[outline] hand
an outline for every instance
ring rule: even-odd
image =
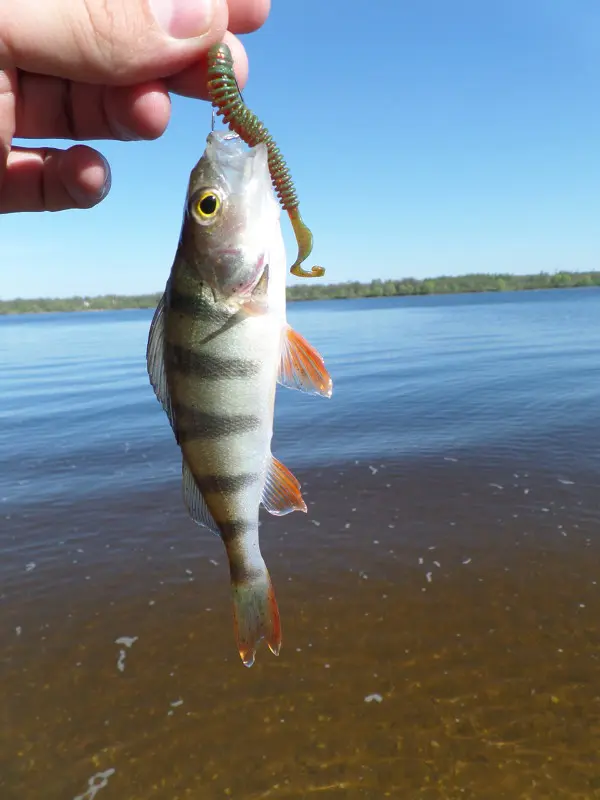
[[[13,137],[69,139],[79,141],[91,139],[153,139],[163,134],[170,116],[169,92],[206,99],[206,52],[216,41],[227,41],[234,57],[237,78],[241,88],[246,82],[248,66],[243,46],[233,34],[254,31],[263,24],[269,12],[270,0],[42,0],[20,0],[0,5],[0,213],[92,207],[103,199],[110,187],[110,167],[102,155],[88,146],[77,145],[67,149],[13,147]]]

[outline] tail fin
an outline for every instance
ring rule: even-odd
[[[281,644],[281,629],[279,612],[273,588],[268,572],[265,567],[264,573],[241,582],[232,581],[232,591],[235,635],[240,656],[245,666],[251,667],[254,662],[257,644],[264,638],[267,642],[269,648],[274,655],[279,655]]]

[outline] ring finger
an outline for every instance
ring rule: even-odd
[[[82,145],[77,145],[64,151],[56,148],[27,148],[13,147],[8,156],[3,180],[0,189],[0,213],[55,211],[77,208],[89,208],[100,202],[110,189],[110,169],[104,157],[92,148]]]

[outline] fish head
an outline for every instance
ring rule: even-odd
[[[250,148],[236,135],[220,131],[209,134],[205,151],[190,176],[182,234],[182,243],[185,260],[197,272],[200,279],[212,289],[216,297],[225,300],[237,299],[241,302],[249,298],[263,276],[269,261],[269,243],[275,228],[280,230],[280,209],[273,191],[268,164],[268,153],[266,145],[262,143]]]

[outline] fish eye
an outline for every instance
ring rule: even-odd
[[[195,212],[200,222],[210,222],[216,217],[221,207],[221,200],[218,194],[215,190],[209,189],[202,192],[199,196],[194,205]]]

